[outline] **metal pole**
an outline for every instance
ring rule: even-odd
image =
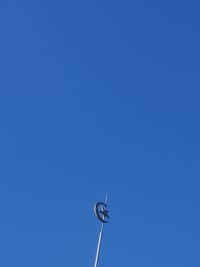
[[[94,267],[97,267],[98,265],[100,252],[102,240],[103,234],[104,224],[102,221],[101,226],[99,237],[97,248],[96,256],[95,260]],[[105,203],[107,206],[108,196],[108,195],[106,195]]]
[[[103,232],[104,223],[102,223],[101,226],[100,235],[99,233],[99,238],[98,242],[96,255],[94,267],[97,267],[98,265],[99,257],[100,253],[101,245],[102,240]]]

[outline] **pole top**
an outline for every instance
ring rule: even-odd
[[[107,213],[109,212],[107,208],[107,204],[108,196],[106,195],[105,203],[103,202],[97,202],[94,206],[94,210],[95,214],[99,220],[103,223],[108,223],[108,221],[110,218],[109,214]]]

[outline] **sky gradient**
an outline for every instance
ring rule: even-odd
[[[102,253],[99,267],[200,267],[200,261],[200,217],[199,213],[200,199],[200,81],[199,77],[200,69],[200,1],[127,1],[91,1],[1,0],[0,7],[0,212],[0,267],[93,267],[95,253],[100,225],[93,213],[93,204],[97,201],[103,201],[108,192],[111,221],[105,228]]]

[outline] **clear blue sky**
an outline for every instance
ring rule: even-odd
[[[93,214],[93,205],[96,200],[103,200],[108,191],[112,222],[106,226],[100,267],[200,267],[200,231],[200,103],[200,1],[149,1],[145,0],[127,1],[103,1],[1,0],[0,7],[0,252],[0,267],[92,267],[100,225]]]

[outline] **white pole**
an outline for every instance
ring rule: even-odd
[[[104,224],[102,221],[101,226],[101,228],[99,236],[99,238],[98,242],[96,255],[94,267],[98,267],[98,264],[100,252],[102,240],[103,232]],[[106,195],[105,203],[107,206],[108,199],[108,195]]]
[[[101,226],[100,235],[99,233],[99,238],[98,242],[96,255],[94,267],[97,267],[98,265],[99,257],[100,253],[101,245],[102,240],[103,232],[104,223],[102,223]]]

